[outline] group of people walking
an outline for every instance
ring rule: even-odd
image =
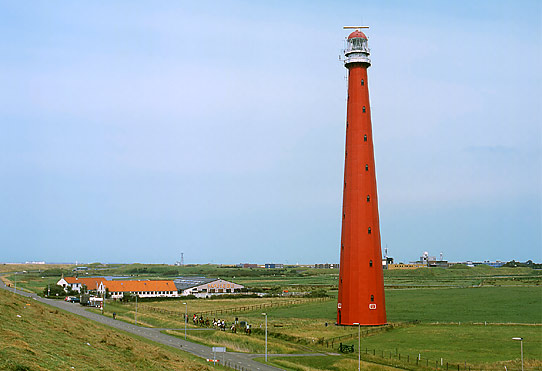
[[[197,313],[192,316],[193,325],[199,326],[210,327],[211,323],[214,328],[217,328],[222,331],[226,331],[227,322],[223,319],[218,319],[214,318],[212,322],[207,318],[204,319],[203,314],[198,317]],[[237,333],[237,329],[244,328],[244,332],[249,335],[251,334],[251,327],[249,323],[243,322],[239,322],[239,319],[236,317],[234,322],[231,323],[230,330],[233,333]]]

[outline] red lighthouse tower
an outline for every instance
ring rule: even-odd
[[[377,195],[377,191],[367,71],[371,63],[369,58],[370,52],[365,34],[357,29],[348,36],[344,62],[348,72],[348,89],[345,162],[340,267],[337,318],[337,325],[380,325],[386,323],[386,316]]]

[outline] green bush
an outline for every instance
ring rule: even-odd
[[[328,297],[327,291],[324,289],[316,289],[318,290],[314,290],[309,293],[305,294],[304,297],[311,298],[317,298]]]
[[[63,297],[68,295],[64,289],[64,288],[58,285],[49,285],[51,286],[46,286],[43,291],[43,295],[46,296],[48,295],[48,292],[50,292],[50,297],[54,297],[58,296],[59,297]]]

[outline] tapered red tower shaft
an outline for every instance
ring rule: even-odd
[[[345,163],[340,266],[337,323],[341,325],[380,325],[386,323],[386,316],[379,222],[376,179],[367,70],[371,63],[369,57],[370,52],[367,43],[367,38],[360,30],[351,33],[347,40],[347,48],[345,52],[345,66],[348,70],[348,90]]]

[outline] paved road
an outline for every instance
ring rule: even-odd
[[[38,301],[64,310],[92,320],[130,333],[138,335],[159,343],[178,348],[202,358],[207,359],[212,359],[213,355],[212,348],[200,344],[194,343],[169,335],[160,332],[166,329],[141,327],[117,320],[88,311],[84,307],[74,303],[69,303],[64,301],[42,298],[33,293],[17,290],[16,293],[23,296],[31,298]],[[263,357],[263,354],[251,354],[231,352],[216,354],[220,362],[235,369],[244,370],[263,370],[261,371],[281,370],[280,368],[269,366],[255,361],[251,358]],[[268,355],[268,357],[277,356],[324,356],[327,354],[317,353],[311,354],[278,354]],[[6,287],[4,283],[0,280],[0,288],[14,292],[14,289]]]

